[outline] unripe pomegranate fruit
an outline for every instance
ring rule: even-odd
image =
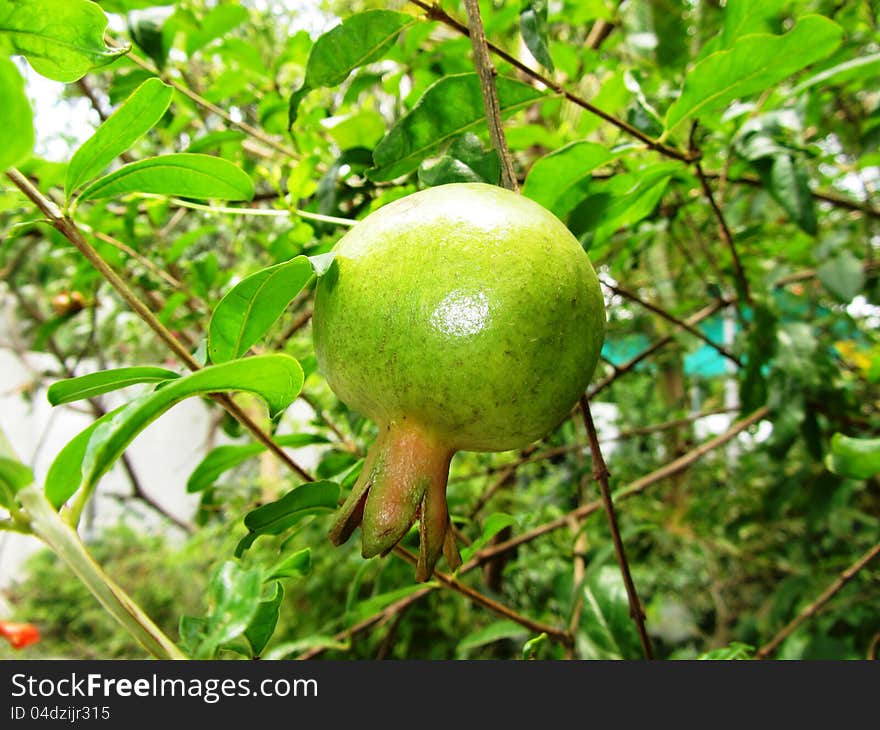
[[[442,551],[452,569],[461,564],[447,512],[446,489],[450,460],[457,450],[500,451],[523,447],[559,425],[583,393],[594,371],[604,337],[605,315],[600,285],[586,253],[561,221],[537,203],[499,187],[469,182],[433,187],[388,204],[361,221],[336,244],[334,264],[317,286],[313,327],[316,358],[330,386],[343,402],[378,423],[379,433],[366,458],[361,475],[341,509],[329,537],[337,545],[347,540],[358,525],[362,526],[362,551],[365,558],[386,553],[405,535],[417,516],[421,522],[417,580],[428,580]]]

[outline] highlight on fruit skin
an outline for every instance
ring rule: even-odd
[[[591,380],[604,338],[605,312],[600,285],[586,253],[562,222],[536,202],[504,189],[479,183],[457,183],[422,190],[386,205],[359,222],[336,245],[333,265],[318,282],[313,319],[313,336],[319,368],[338,397],[351,408],[373,420],[380,428],[359,476],[329,533],[333,544],[343,544],[360,525],[364,558],[388,553],[419,519],[420,543],[416,579],[428,581],[441,554],[453,570],[461,563],[445,501],[449,464],[456,451],[501,451],[521,448],[547,434],[566,417]]]

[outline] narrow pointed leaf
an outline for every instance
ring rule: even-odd
[[[880,472],[880,438],[859,438],[849,437],[841,433],[835,433],[831,440],[831,450],[826,459],[827,468],[834,473],[856,479],[869,479]]]
[[[392,46],[403,29],[415,23],[417,19],[402,13],[386,10],[369,10],[351,16],[342,23],[319,37],[310,51],[303,86],[292,94],[289,104],[289,122],[291,126],[296,119],[298,107],[305,95],[312,89],[336,86],[346,79],[354,69],[382,58]]]
[[[280,582],[276,581],[272,584],[271,595],[259,602],[257,609],[250,623],[245,631],[245,637],[250,645],[253,657],[257,657],[261,655],[272,636],[276,628],[280,613],[280,606],[284,597],[284,588]]]
[[[109,21],[100,6],[86,0],[0,0],[0,55],[24,55],[36,72],[53,80],[64,82],[76,81],[92,69],[109,63],[128,49],[109,49],[104,41],[104,32]]]
[[[74,154],[68,166],[65,188],[66,195],[69,199],[73,192],[103,170],[118,156],[130,148],[133,143],[157,123],[169,106],[173,89],[157,78],[151,78],[142,83],[132,94],[96,131]]]
[[[304,484],[294,489],[275,502],[260,506],[246,515],[244,523],[250,532],[238,544],[235,554],[240,557],[260,535],[277,535],[292,527],[307,516],[335,511],[338,505],[340,489],[338,483],[327,481],[318,481]]]
[[[8,509],[14,505],[14,498],[17,491],[33,483],[33,472],[29,467],[13,459],[0,457],[0,506]]]
[[[196,467],[191,474],[187,483],[187,491],[192,493],[201,491],[213,485],[222,474],[266,450],[265,446],[259,443],[236,445],[225,445],[217,447],[208,453]],[[273,441],[281,447],[294,448],[312,444],[329,442],[325,437],[315,434],[290,434],[274,437]]]
[[[294,400],[302,387],[303,373],[297,361],[287,355],[274,354],[255,357],[206,368],[170,382],[154,392],[136,399],[120,410],[109,420],[102,422],[91,435],[82,462],[83,486],[90,490],[119,457],[138,434],[172,406],[188,397],[224,391],[244,391],[256,394],[266,402],[271,414],[277,415]]]
[[[414,171],[421,161],[440,148],[445,142],[458,135],[483,128],[486,122],[479,77],[474,72],[444,77],[429,87],[409,113],[402,116],[373,151],[374,167],[367,171],[368,177],[375,181],[389,181]],[[514,79],[498,76],[496,82],[501,112],[508,115],[533,103],[544,96],[543,92]]]
[[[874,53],[855,58],[828,68],[810,77],[799,84],[792,91],[793,95],[817,85],[832,86],[851,81],[880,77],[880,53]]]
[[[59,451],[49,468],[45,481],[45,496],[55,509],[59,509],[79,488],[82,482],[82,467],[87,448],[92,435],[99,426],[108,422],[120,412],[126,406],[122,406],[106,414],[91,424],[72,439]]]
[[[34,146],[35,136],[32,111],[25,92],[24,80],[15,65],[7,58],[0,58],[0,122],[0,127],[3,131],[3,142],[0,146],[0,172],[19,164],[30,156]]]
[[[47,397],[52,406],[93,397],[105,393],[140,383],[155,383],[180,377],[178,373],[163,368],[153,367],[128,367],[92,373],[79,377],[63,380],[52,384],[47,391]]]
[[[585,195],[585,187],[591,178],[591,171],[615,159],[616,155],[601,145],[589,142],[573,142],[535,161],[527,176],[522,190],[523,194],[552,211],[563,219]]]
[[[520,29],[522,37],[527,47],[533,56],[539,63],[550,71],[554,71],[554,65],[549,50],[547,12],[547,0],[526,0],[520,13]]]
[[[249,176],[234,164],[222,158],[192,153],[175,153],[147,159],[125,165],[92,183],[78,196],[82,200],[87,200],[133,193],[147,193],[198,198],[236,200],[250,200],[254,193],[253,183]]]
[[[311,548],[305,548],[291,554],[274,565],[270,570],[267,580],[272,580],[292,578],[299,578],[308,575],[311,569]]]
[[[245,278],[231,289],[220,301],[214,311],[209,325],[208,340],[208,353],[212,362],[219,363],[239,358],[271,328],[294,298],[312,277],[314,273],[310,260],[304,256],[298,256],[292,260],[263,269]]]
[[[809,15],[801,18],[793,29],[784,35],[754,34],[742,36],[728,49],[713,53],[696,64],[687,77],[680,97],[668,110],[665,122],[668,133],[684,121],[713,111],[735,99],[745,97],[764,90],[832,53],[841,44],[842,28],[823,16]]]

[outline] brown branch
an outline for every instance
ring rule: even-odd
[[[496,72],[489,54],[478,0],[464,0],[468,22],[469,36],[473,47],[474,64],[480,79],[482,94],[491,143],[498,155],[501,165],[501,185],[506,188],[518,192],[519,189],[511,155],[505,136],[495,81]]]
[[[615,497],[617,501],[628,498],[667,478],[685,470],[708,453],[729,441],[742,431],[765,417],[770,410],[764,406],[732,425],[727,431],[709,440],[678,458],[640,478],[620,490]],[[560,517],[535,528],[500,544],[480,550],[472,560],[460,569],[460,575],[481,564],[495,555],[508,551],[548,533],[564,527],[572,517],[580,519],[602,508],[602,501],[595,501],[579,507]]]
[[[280,143],[260,130],[242,121],[235,121],[228,112],[193,91],[186,85],[180,83],[164,74],[160,73],[154,66],[133,53],[129,51],[128,58],[134,63],[150,73],[159,77],[166,83],[201,107],[219,116],[226,124],[237,128],[276,151],[281,153],[292,159],[300,159],[300,155],[291,148]],[[110,44],[118,48],[119,46],[111,42]]]
[[[434,569],[433,577],[445,586],[463,595],[472,602],[489,610],[526,628],[534,634],[546,633],[549,638],[567,647],[573,645],[573,637],[566,631],[528,618],[461,582],[453,576]],[[411,564],[416,566],[418,558],[399,544],[393,550],[394,554],[402,558]]]
[[[611,283],[601,278],[601,283],[617,295],[636,303],[690,333],[711,347],[738,366],[742,367],[741,361],[725,347],[714,342],[698,328],[691,325],[687,322],[679,319],[659,306],[641,298],[637,295]]]
[[[706,177],[699,162],[695,162],[695,170],[703,191],[717,220],[719,232],[732,257],[738,297],[747,304],[751,304],[751,296],[747,278],[729,228],[722,210],[719,207]]]
[[[603,506],[609,525],[615,552],[626,590],[629,604],[630,616],[636,624],[645,659],[654,659],[652,646],[646,630],[644,610],[640,601],[630,570],[619,528],[609,485],[609,472],[603,456],[587,399],[582,395],[579,402],[587,432],[592,458],[592,476],[599,486]]]
[[[195,530],[193,525],[169,512],[152,498],[144,489],[127,453],[123,453],[120,460],[132,489],[132,496],[143,502],[157,513],[189,534],[193,534]],[[39,310],[24,298],[20,289],[9,279],[7,285],[19,304],[32,320],[40,324],[45,323],[45,318]],[[75,377],[75,372],[67,363],[67,359],[51,333],[46,338],[46,346],[58,363],[65,377],[70,378]],[[106,414],[106,410],[97,398],[86,399],[94,418],[100,418]]]
[[[783,641],[803,623],[819,612],[833,596],[858,574],[863,568],[880,554],[880,542],[871,548],[850,566],[840,574],[834,582],[813,602],[807,606],[778,633],[767,643],[756,652],[756,658],[761,659],[766,658],[774,652]]]
[[[609,386],[619,377],[630,371],[638,364],[671,341],[676,333],[672,332],[660,338],[638,354],[622,365],[616,366],[613,372],[595,384],[587,395],[588,399],[592,400],[597,394]],[[700,310],[683,322],[690,326],[697,324],[736,300],[731,299],[719,299]]]
[[[128,305],[154,332],[159,338],[190,371],[198,371],[200,367],[188,350],[158,319],[155,315],[135,294],[124,280],[101,257],[86,239],[73,220],[64,216],[56,205],[32,185],[30,181],[15,168],[10,168],[6,173],[7,177],[32,201],[58,231],[68,239],[117,292]],[[281,448],[272,439],[263,429],[226,394],[212,394],[212,398],[248,429],[257,440],[306,481],[313,481],[312,477]]]
[[[845,210],[862,213],[869,217],[880,219],[880,210],[871,207],[868,202],[862,203],[840,195],[825,191],[811,190],[810,194],[815,199]],[[727,182],[737,184],[760,188],[765,186],[759,178],[746,175],[734,178],[727,178]],[[723,173],[708,170],[703,172],[707,179],[719,179]]]
[[[430,584],[417,591],[394,602],[380,611],[344,630],[334,636],[334,641],[341,642],[349,640],[354,636],[386,621],[390,618],[398,614],[423,597],[437,589],[436,585]],[[325,652],[328,648],[318,646],[302,652],[296,659],[303,660],[316,658]]]
[[[693,162],[698,157],[657,141],[630,124],[602,110],[576,95],[568,91],[564,87],[531,68],[491,42],[487,42],[487,47],[491,52],[534,80],[573,103],[644,143],[647,147],[668,157],[688,163]],[[469,37],[469,28],[451,16],[438,5],[433,5],[421,0],[408,0],[425,11],[429,19],[439,21],[463,35]]]

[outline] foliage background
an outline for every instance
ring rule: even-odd
[[[876,441],[854,457],[833,436],[869,439],[878,436],[877,184],[880,105],[876,8],[869,2],[611,2],[481,3],[487,38],[522,63],[623,124],[611,123],[552,92],[508,115],[505,130],[523,191],[554,210],[583,242],[606,286],[610,326],[604,360],[594,378],[593,402],[614,404],[618,437],[609,459],[624,543],[658,657],[752,656],[879,540],[880,481],[864,464],[877,456]],[[354,219],[418,188],[454,180],[498,180],[484,124],[462,129],[389,181],[371,173],[377,147],[405,114],[420,109],[441,120],[450,106],[426,93],[438,80],[473,71],[469,39],[405,3],[232,3],[189,0],[171,5],[115,0],[103,3],[116,42],[133,42],[133,51],[65,86],[67,98],[85,97],[103,117],[156,71],[175,86],[170,106],[156,126],[125,153],[129,161],[182,150],[220,156],[246,171],[256,186],[252,206],[291,214],[265,217],[183,207],[168,196],[123,195],[78,205],[74,216],[96,248],[179,339],[198,354],[212,310],[231,285],[264,267],[329,251],[344,229],[313,215]],[[238,561],[234,556],[245,513],[303,482],[266,457],[245,462],[206,488],[190,534],[149,535],[128,527],[109,530],[89,545],[96,558],[169,634],[190,649],[230,658],[250,654],[240,634],[207,649],[177,633],[181,616],[209,617],[223,598],[208,586],[210,574],[232,560],[241,595],[248,570],[264,575],[286,555],[308,549],[309,564],[286,577],[277,625],[264,656],[439,658],[637,658],[642,656],[601,509],[580,519],[570,513],[597,498],[583,423],[572,418],[527,454],[459,454],[454,461],[448,501],[465,539],[498,542],[567,516],[562,527],[525,543],[461,577],[464,584],[510,610],[500,617],[460,591],[413,585],[411,567],[394,556],[364,562],[354,541],[338,549],[326,542],[327,515],[277,537],[263,537]],[[0,194],[0,291],[13,303],[26,349],[57,356],[47,382],[79,373],[79,363],[178,366],[161,343],[58,231],[36,221],[33,206],[9,183]],[[37,622],[45,637],[30,656],[141,657],[143,653],[50,554],[39,554],[7,595],[16,619]],[[375,427],[336,399],[315,369],[309,333],[311,283],[255,348],[290,353],[303,363],[307,376],[302,397],[314,411],[312,422],[280,424],[327,440],[315,474],[347,486]],[[787,34],[812,13],[836,22],[841,38],[826,54],[666,128],[682,88],[708,97],[719,78],[696,73],[701,60],[736,44],[754,54],[771,47],[766,33]],[[773,653],[780,658],[862,658],[875,655],[880,629],[877,562],[862,569]],[[376,7],[404,12],[413,20],[381,57],[302,97],[288,134],[289,98],[304,83],[314,40],[339,20]],[[631,497],[619,490],[698,448],[697,414],[724,411],[732,421],[766,407],[758,424]],[[61,200],[66,164],[33,157],[18,165],[43,192]],[[545,87],[496,56],[497,71],[536,91]],[[521,618],[558,628],[570,642],[541,639]],[[248,435],[213,404],[226,437],[246,444]],[[709,305],[719,312],[694,323],[701,337],[679,325]],[[808,54],[815,39],[793,41],[792,55]],[[464,20],[464,8],[445,1],[442,12]],[[784,64],[789,56],[772,56],[761,70]],[[643,144],[662,137],[667,151]]]

